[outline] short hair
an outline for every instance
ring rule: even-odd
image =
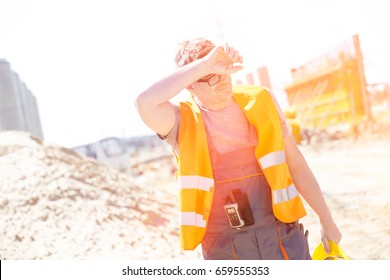
[[[196,38],[196,39],[189,41],[185,41],[181,43],[181,47],[178,52],[176,56],[175,61],[178,67],[181,67],[205,56],[212,50],[215,46],[211,41],[204,38]]]

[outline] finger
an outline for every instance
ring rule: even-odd
[[[330,253],[330,247],[328,239],[324,238],[322,240],[323,246],[326,252],[329,253]]]
[[[231,59],[234,55],[235,50],[234,49],[233,47],[228,47],[226,51],[230,58],[231,56]]]
[[[243,59],[241,55],[240,55],[238,50],[234,50],[232,47],[230,51],[229,50],[229,55],[233,62],[236,62],[243,63]]]
[[[233,54],[232,59],[234,62],[239,62],[239,60],[240,56],[238,51],[236,49]]]
[[[234,47],[229,47],[228,44],[225,44],[225,52],[229,57],[232,61],[233,63],[238,62],[242,63],[243,61],[242,56],[240,56],[239,51],[235,50]]]
[[[306,230],[304,236],[305,234],[305,236],[307,239],[309,235],[309,231],[307,230]]]
[[[230,48],[228,44],[226,42],[224,45],[224,51],[228,54],[229,54],[229,50]]]
[[[243,57],[240,55],[237,60],[237,62],[242,63],[243,63]]]
[[[226,74],[231,74],[239,71],[243,69],[243,66],[239,65],[235,66],[229,66],[226,70]]]
[[[223,61],[223,62],[231,64],[232,62],[233,64],[233,61],[227,50],[222,48],[219,48],[218,51],[219,55],[218,59]]]
[[[233,48],[230,48],[229,53],[229,57],[235,62],[237,62],[237,60],[239,56],[239,52]]]

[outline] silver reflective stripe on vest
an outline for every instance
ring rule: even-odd
[[[259,159],[261,166],[263,169],[280,164],[285,163],[286,161],[285,154],[283,150],[281,151],[272,152],[264,156]]]
[[[291,185],[284,189],[278,190],[274,190],[273,193],[273,203],[279,203],[288,201],[292,199],[298,195],[298,192],[294,184],[291,184]]]
[[[206,222],[203,218],[203,216],[194,212],[181,212],[181,225],[189,226],[193,226],[205,228],[206,226]]]
[[[190,176],[179,176],[178,179],[178,183],[179,189],[199,189],[205,191],[210,191],[211,187],[213,187],[215,181],[211,178],[209,178],[201,176],[192,175]]]

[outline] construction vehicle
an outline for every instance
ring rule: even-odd
[[[313,136],[330,137],[339,134],[352,134],[356,136],[359,132],[359,125],[371,118],[371,113],[362,57],[358,35],[354,35],[353,37],[343,42],[340,46],[317,58],[297,68],[291,70],[293,82],[285,88],[289,106],[295,110],[295,116],[299,123],[301,136],[309,142]]]
[[[122,140],[116,137],[108,137],[95,142],[71,148],[76,152],[80,154],[88,157],[93,158],[102,163],[109,166],[113,167],[122,172],[127,172],[130,167],[130,156],[127,148],[125,144]]]

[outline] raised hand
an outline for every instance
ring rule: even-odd
[[[234,73],[243,69],[243,65],[237,65],[237,63],[243,63],[243,59],[238,50],[236,50],[232,47],[231,47],[226,44],[223,48],[222,46],[216,47],[206,56],[201,60],[203,60],[203,64],[206,69],[207,73],[212,74],[230,74]]]

